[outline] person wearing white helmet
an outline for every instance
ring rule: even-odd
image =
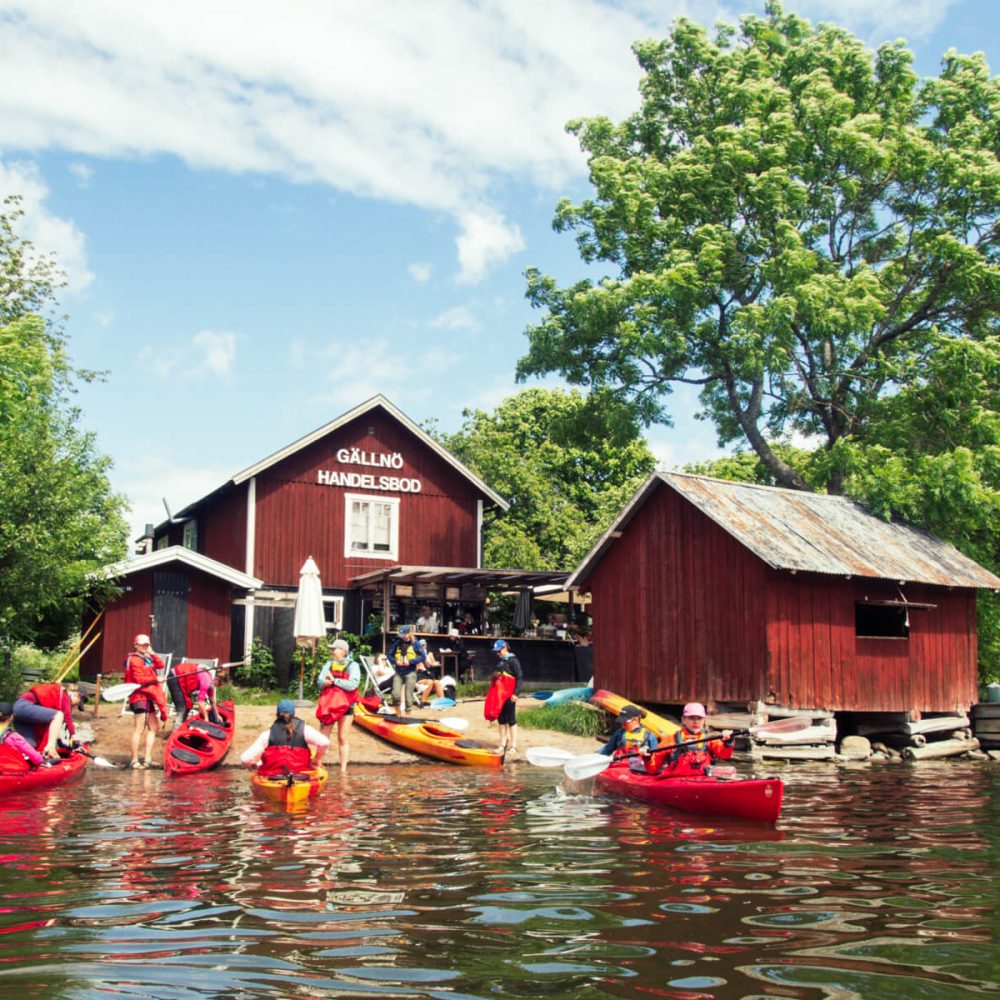
[[[359,665],[351,656],[348,642],[340,637],[329,643],[331,659],[324,664],[317,681],[317,685],[321,692],[317,702],[316,715],[321,725],[320,732],[328,737],[335,722],[337,724],[339,760],[341,771],[346,771],[349,759],[349,735],[353,719],[354,705],[358,700],[361,675]]]

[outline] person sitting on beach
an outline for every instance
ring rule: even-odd
[[[395,670],[384,653],[379,653],[374,658],[372,665],[372,674],[379,691],[386,694],[391,690],[393,677],[395,676]]]
[[[402,625],[399,630],[398,637],[390,647],[387,653],[388,658],[394,663],[395,671],[392,687],[393,699],[398,712],[404,712],[406,705],[412,706],[416,701],[416,689],[417,672],[426,662],[426,654],[415,638],[412,625]]]
[[[431,700],[437,698],[448,698],[455,702],[456,690],[455,678],[445,674],[440,680],[428,677],[417,682],[417,707],[426,707]]]
[[[618,726],[608,741],[598,752],[607,756],[617,757],[629,754],[639,754],[628,762],[631,769],[654,773],[662,767],[662,755],[651,755],[658,745],[658,737],[641,723],[642,713],[635,705],[625,705],[620,711],[617,717]]]
[[[296,706],[291,699],[283,699],[277,703],[275,721],[241,755],[241,762],[263,776],[273,776],[301,772],[312,769],[325,753],[329,746],[329,739],[296,716]]]
[[[0,725],[6,726],[0,734],[0,771],[24,771],[34,767],[51,767],[55,761],[46,758],[23,736],[9,725],[13,711],[13,705],[9,702],[0,702]]]
[[[75,689],[68,690],[58,683],[43,683],[35,685],[17,698],[12,709],[13,729],[47,759],[59,760],[57,742],[65,725],[72,740],[76,733],[71,710],[87,702]]]

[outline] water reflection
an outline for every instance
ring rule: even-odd
[[[91,771],[68,799],[45,793],[18,803],[0,802],[0,976],[4,996],[60,998],[357,997],[706,997],[953,997],[996,993],[1000,952],[992,909],[1000,880],[996,773],[953,764],[855,771],[810,766],[788,768],[785,812],[777,830],[689,816],[562,790],[550,772],[521,765],[498,774],[438,766],[359,768],[332,777],[323,795],[304,812],[286,813],[252,797],[245,774],[229,770],[168,782],[157,772]]]

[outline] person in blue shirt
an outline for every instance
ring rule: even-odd
[[[628,762],[631,769],[653,773],[662,766],[662,754],[653,756],[652,751],[658,747],[658,737],[642,725],[642,713],[635,705],[624,705],[617,718],[618,727],[609,740],[597,753],[615,757],[633,753],[639,754]]]

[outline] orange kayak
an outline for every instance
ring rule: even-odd
[[[265,777],[255,773],[251,779],[254,792],[270,801],[289,807],[304,806],[309,800],[317,795],[327,780],[327,772],[322,766],[318,765],[299,773],[290,773],[286,776],[275,776]]]
[[[503,757],[494,747],[479,741],[464,738],[461,733],[430,720],[379,714],[360,701],[353,706],[355,723],[371,733],[399,747],[439,760],[460,765],[488,767],[500,767],[503,763]]]
[[[591,703],[616,716],[625,705],[632,705],[642,711],[642,724],[656,735],[660,741],[674,735],[680,728],[678,724],[643,708],[628,700],[603,689],[598,689],[590,697]]]

